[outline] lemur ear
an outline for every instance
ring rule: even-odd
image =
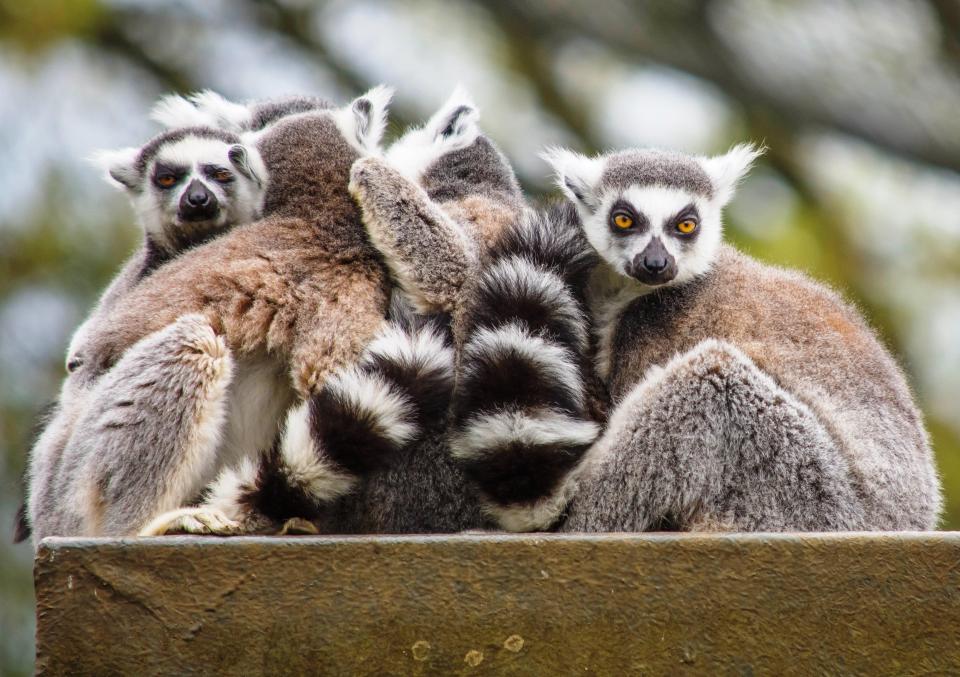
[[[335,118],[340,131],[348,141],[364,154],[377,153],[386,125],[388,108],[394,89],[380,84],[356,99],[347,106],[336,111]]]
[[[747,173],[756,159],[765,152],[766,148],[756,146],[750,143],[743,143],[735,146],[725,154],[701,160],[702,166],[709,176],[716,192],[716,198],[721,206],[727,204],[732,197],[739,182]]]
[[[239,133],[249,128],[251,113],[248,107],[242,104],[233,103],[212,90],[205,90],[186,97],[178,95],[168,95],[160,99],[151,110],[150,117],[156,122],[169,129],[196,126],[206,126],[219,128]]]
[[[135,165],[141,149],[135,147],[130,147],[114,150],[102,150],[95,153],[89,160],[104,171],[107,182],[130,191],[135,191],[143,179]]]
[[[150,118],[167,129],[196,126],[210,126],[212,120],[197,108],[188,98],[174,94],[161,97],[150,111]]]
[[[469,146],[480,133],[479,124],[480,114],[469,93],[464,87],[458,85],[448,99],[434,115],[430,118],[425,127],[432,140],[440,143],[452,150]]]
[[[262,187],[266,173],[265,166],[258,151],[240,144],[236,144],[231,147],[228,152],[228,157],[231,162],[241,174],[256,183],[257,187]]]
[[[600,205],[596,190],[602,174],[604,161],[598,158],[591,158],[564,148],[550,148],[541,153],[541,158],[554,168],[557,185],[566,196],[577,205],[595,211]]]
[[[214,127],[219,127],[234,132],[239,133],[249,128],[252,117],[249,108],[241,103],[235,103],[224,98],[211,89],[206,89],[190,96],[190,99],[200,112],[212,121]]]
[[[232,102],[212,90],[206,90],[190,95],[190,99],[199,111],[209,119],[213,126],[239,133],[250,128],[252,117],[251,111],[247,105]]]

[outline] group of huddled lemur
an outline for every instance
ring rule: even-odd
[[[563,531],[928,529],[935,526],[942,501],[923,422],[900,369],[858,313],[831,291],[799,274],[759,263],[722,242],[721,211],[760,151],[747,144],[710,158],[652,149],[627,150],[589,158],[564,149],[545,152],[567,202],[543,208],[528,205],[507,159],[478,128],[478,109],[460,89],[427,122],[380,151],[391,90],[379,86],[342,108],[312,97],[235,104],[211,92],[161,99],[152,116],[167,129],[141,147],[101,154],[110,179],[128,192],[146,237],[71,340],[63,389],[32,450],[19,538],[51,536],[275,533],[294,523],[325,533],[446,532],[490,528]]]

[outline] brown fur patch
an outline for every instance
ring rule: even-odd
[[[267,192],[264,218],[188,252],[156,271],[119,303],[111,319],[89,340],[98,373],[111,366],[131,344],[189,312],[203,312],[238,357],[265,351],[288,363],[295,387],[304,397],[332,371],[353,361],[383,322],[387,305],[387,277],[379,256],[366,239],[359,211],[347,190],[350,166],[358,154],[342,139],[329,114],[323,112],[276,124],[259,143],[272,180]]]
[[[474,237],[480,246],[480,251],[485,252],[492,248],[505,229],[516,222],[518,215],[518,209],[513,205],[506,205],[502,199],[497,200],[484,195],[473,195],[460,200],[442,203],[441,207],[455,220],[467,226],[469,231]]]

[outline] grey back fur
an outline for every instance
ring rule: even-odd
[[[848,524],[848,528],[885,529],[930,529],[936,524],[941,507],[940,488],[927,435],[903,373],[857,312],[830,290],[800,274],[761,264],[725,245],[712,272],[697,282],[644,295],[626,307],[617,321],[613,342],[610,387],[614,402],[624,402],[652,370],[712,339],[733,345],[763,373],[810,411],[839,455],[837,462],[851,489],[847,504],[836,509],[863,516]],[[775,454],[756,473],[776,477],[780,460]],[[730,427],[749,429],[756,414],[744,410]],[[633,499],[615,493],[604,498],[610,504],[632,505]],[[697,404],[678,401],[673,405],[678,414]],[[653,491],[650,486],[627,488],[632,493]],[[590,503],[589,491],[584,491],[580,506]],[[714,515],[719,526],[730,515]],[[813,514],[804,523],[816,524]],[[762,525],[763,515],[753,516]]]

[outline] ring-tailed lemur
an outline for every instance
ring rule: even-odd
[[[567,531],[647,530],[667,525],[681,529],[788,530],[927,529],[935,526],[941,503],[939,485],[923,423],[902,373],[859,314],[831,291],[799,274],[764,265],[722,243],[721,211],[759,151],[741,145],[721,157],[703,158],[652,150],[626,151],[591,159],[563,150],[545,155],[557,172],[559,186],[579,211],[585,235],[602,260],[591,277],[587,297],[598,328],[597,368],[607,381],[614,405],[605,432],[563,484],[558,506],[572,495],[561,529]],[[530,360],[529,372],[539,374],[538,387],[560,387],[559,373]],[[552,444],[551,431],[531,436],[530,443]]]
[[[282,443],[257,466],[251,463],[223,473],[207,502],[240,523],[262,524],[256,516],[266,514],[274,524],[293,516],[312,518],[324,532],[382,532],[451,531],[482,526],[485,521],[456,461],[451,458],[445,430],[453,356],[441,329],[447,312],[456,315],[494,240],[523,213],[526,205],[508,161],[478,129],[478,111],[464,91],[458,90],[422,128],[409,131],[386,152],[386,161],[371,157],[358,160],[353,167],[351,188],[363,209],[365,224],[406,296],[421,312],[440,313],[440,319],[426,320],[395,312],[393,327],[370,346],[360,365],[330,379],[328,385],[289,415]],[[404,454],[416,429],[422,437]],[[331,505],[331,501],[349,489],[353,490]]]
[[[226,377],[228,382],[223,423],[213,437],[193,431],[196,421],[187,416],[173,421],[144,415],[121,427],[133,431],[123,462],[136,465],[138,444],[153,437],[201,440],[194,449],[168,448],[158,450],[181,457],[204,457],[192,473],[180,460],[141,469],[156,485],[173,487],[158,504],[145,495],[140,510],[123,503],[108,489],[109,479],[122,473],[100,466],[101,477],[75,477],[76,486],[94,487],[87,504],[74,509],[82,513],[82,534],[131,534],[143,528],[142,514],[153,515],[189,504],[222,467],[270,447],[282,416],[297,395],[304,397],[341,366],[353,364],[384,322],[387,302],[387,278],[378,254],[366,240],[359,211],[347,192],[350,166],[361,155],[377,152],[390,91],[378,87],[342,109],[315,109],[279,118],[252,137],[270,175],[262,219],[187,252],[158,269],[117,302],[112,312],[86,334],[84,342],[94,359],[83,369],[91,380],[124,363],[129,349],[136,354],[155,332],[174,331],[179,317],[200,312],[210,332],[221,337],[232,355],[233,369],[211,369],[209,359],[182,365],[190,374],[170,378],[197,382],[196,391],[214,392]],[[29,514],[36,527],[46,514],[56,514],[59,489],[47,490],[50,483],[71,473],[61,470],[63,456],[33,454]],[[224,523],[220,516],[195,511],[193,518]],[[206,333],[191,325],[184,345]],[[155,432],[153,426],[178,427],[184,432]],[[117,412],[104,409],[97,419],[109,421]],[[55,527],[34,534],[35,539],[58,532]],[[129,398],[112,403],[119,408],[131,407]]]
[[[107,315],[118,300],[152,271],[181,252],[219,235],[236,225],[251,222],[259,217],[262,210],[267,176],[263,161],[255,148],[244,144],[237,134],[206,126],[192,126],[173,129],[163,132],[142,146],[98,153],[93,160],[105,170],[109,182],[127,191],[144,234],[144,243],[125,264],[103,294],[93,312],[74,335],[67,357],[68,372],[77,369],[83,362],[82,348],[86,327],[91,326]]]
[[[94,161],[104,169],[109,182],[124,189],[130,197],[138,222],[143,230],[144,243],[128,260],[101,296],[93,311],[74,333],[66,358],[68,374],[81,369],[85,361],[84,340],[87,331],[108,316],[115,304],[152,271],[181,252],[226,232],[235,225],[251,222],[259,217],[268,176],[256,148],[243,144],[237,135],[218,129],[194,126],[169,130],[158,135],[141,147],[99,152]],[[68,444],[75,414],[69,410],[79,406],[80,395],[91,396],[77,384],[85,380],[82,374],[73,378],[45,417],[44,427],[55,429],[45,439]],[[30,532],[24,508],[16,540],[24,540]],[[108,447],[112,441],[103,440]]]

